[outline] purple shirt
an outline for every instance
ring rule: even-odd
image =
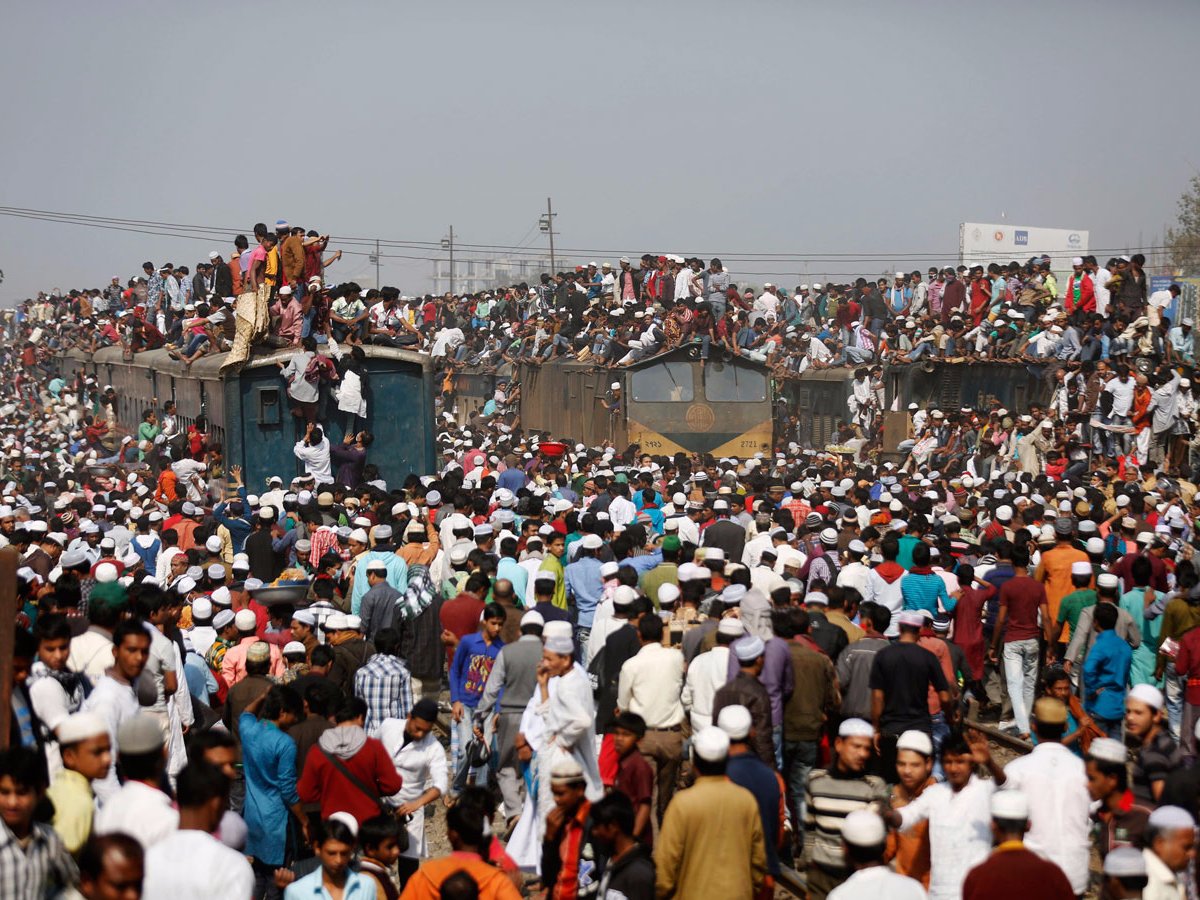
[[[786,641],[777,637],[773,637],[765,642],[764,664],[758,681],[765,687],[770,698],[773,725],[783,725],[783,708],[793,692],[795,681],[791,654]],[[732,651],[729,655],[728,676],[731,682],[740,669],[735,655]]]

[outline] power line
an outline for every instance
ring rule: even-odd
[[[199,241],[228,240],[229,236],[244,229],[67,213],[16,207],[0,206],[0,216],[153,236]],[[746,275],[775,274],[792,266],[824,262],[861,263],[864,269],[872,270],[880,266],[904,268],[901,263],[918,260],[924,264],[933,259],[958,258],[960,250],[939,252],[918,252],[914,251],[861,253],[832,252],[828,253],[737,252],[693,253],[688,255],[705,257],[718,256],[725,262],[780,266],[773,270],[747,270],[737,267],[737,273]],[[435,262],[441,260],[441,242],[406,241],[335,235],[330,235],[331,242],[364,247],[361,251],[343,250],[344,255],[373,256],[375,246],[388,249],[410,249],[418,252],[410,254],[379,252],[382,258]],[[490,256],[457,257],[460,261],[494,263],[496,256],[527,256],[533,259],[545,257],[545,251],[541,248],[456,242],[456,246],[490,253]],[[586,257],[614,255],[634,255],[636,251],[590,248],[556,248],[556,254]],[[1153,253],[1164,249],[1157,244],[1143,247],[1091,248],[1090,255],[1113,255],[1138,251]],[[1008,262],[1015,256],[1009,251],[980,251],[969,254],[972,258]],[[1035,256],[1045,252],[1065,253],[1026,247],[1021,255]],[[856,274],[851,272],[827,274]]]

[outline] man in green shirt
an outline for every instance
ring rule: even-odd
[[[678,568],[677,564],[681,543],[677,535],[668,535],[662,540],[661,549],[663,561],[659,565],[645,573],[642,577],[640,586],[643,592],[652,602],[656,610],[659,610],[658,590],[664,584],[670,584],[678,586]]]
[[[1069,624],[1071,634],[1075,632],[1082,609],[1096,605],[1097,597],[1093,583],[1093,568],[1089,561],[1078,561],[1071,564],[1071,582],[1074,590],[1063,597],[1060,603],[1054,635],[1054,643],[1058,642],[1063,631],[1064,622]]]
[[[568,609],[566,593],[564,569],[561,560],[566,551],[565,536],[557,532],[546,536],[546,544],[547,554],[540,567],[540,571],[551,571],[555,576],[555,589],[553,597],[553,605],[561,609]]]
[[[143,420],[138,429],[138,439],[139,461],[144,461],[147,453],[153,448],[155,439],[161,432],[156,413],[152,408],[143,413]]]

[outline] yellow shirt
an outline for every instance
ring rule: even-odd
[[[553,605],[561,609],[568,609],[564,570],[561,560],[548,552],[538,571],[550,571],[555,575],[556,587],[552,599]]]
[[[668,807],[654,851],[657,874],[656,892],[659,898],[721,898],[725,900],[750,900],[759,894],[766,876],[766,856],[762,821],[754,795],[721,776],[699,776],[692,787],[678,792]]]
[[[865,637],[865,631],[851,621],[842,610],[831,610],[826,613],[826,617],[829,622],[838,626],[846,633],[849,642],[853,643]]]
[[[52,825],[66,848],[73,855],[77,855],[91,835],[95,802],[90,780],[74,770],[62,769],[55,777],[47,792],[47,796],[53,803],[55,811]]]

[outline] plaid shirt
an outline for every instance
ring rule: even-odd
[[[8,900],[40,900],[45,897],[58,895],[58,891],[76,884],[78,877],[76,865],[53,829],[41,823],[34,823],[29,846],[23,847],[6,825],[0,821],[0,896]]]
[[[356,672],[354,680],[354,694],[366,702],[368,707],[365,723],[365,730],[369,736],[378,736],[379,727],[386,718],[407,719],[413,704],[410,674],[403,662],[397,657],[377,652]]]

